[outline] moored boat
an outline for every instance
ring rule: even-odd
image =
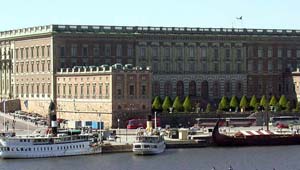
[[[164,140],[164,136],[156,129],[156,124],[154,131],[152,128],[152,122],[151,117],[152,116],[148,117],[147,125],[147,129],[145,130],[138,129],[140,130],[137,133],[136,140],[133,144],[133,148],[132,150],[134,154],[139,155],[149,155],[158,154],[164,152],[166,145]]]
[[[268,130],[250,131],[240,131],[235,134],[231,136],[219,133],[219,120],[214,127],[212,135],[213,141],[216,145],[223,146],[252,146],[273,145],[296,145],[300,144],[300,134],[293,133],[289,134],[276,133]]]
[[[101,153],[102,149],[101,144],[96,141],[94,137],[90,134],[81,134],[77,135],[69,135],[47,136],[42,137],[38,136],[8,136],[0,138],[0,144],[2,145],[0,148],[0,158],[30,158],[53,157],[79,155],[92,154]]]

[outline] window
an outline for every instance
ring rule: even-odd
[[[253,66],[252,68],[253,64],[253,61],[248,61],[248,71],[251,72],[253,71]]]
[[[23,48],[21,48],[20,51],[21,55],[20,53],[20,58],[23,59]]]
[[[241,49],[237,49],[237,60],[241,60],[242,56],[241,51]]]
[[[225,51],[226,55],[227,56],[225,56],[227,61],[228,60],[230,59],[230,49],[226,49],[226,53]]]
[[[39,46],[37,46],[36,49],[36,56],[39,57]]]
[[[45,46],[43,46],[41,47],[42,51],[42,57],[46,56],[44,55],[45,53]]]
[[[178,59],[184,58],[183,57],[183,48],[181,47],[177,47],[177,49]]]
[[[129,88],[129,95],[133,96],[134,94],[134,85],[130,85]]]
[[[50,67],[50,61],[47,61],[47,66],[49,72],[50,70],[51,65]]]
[[[268,61],[268,72],[272,72],[273,69],[273,65],[272,61]]]
[[[105,89],[106,93],[106,97],[109,97],[109,84],[106,84],[106,88]]]
[[[202,69],[203,73],[207,73],[208,68],[207,70],[207,64],[206,63],[202,63]]]
[[[130,44],[130,46],[128,46],[127,51],[128,58],[129,57],[133,56],[133,48]]]
[[[37,60],[36,64],[36,68],[38,69],[36,69],[38,73],[39,71],[39,62]]]
[[[282,56],[282,48],[278,48],[277,55],[280,59]]]
[[[29,63],[27,61],[26,66],[26,72],[29,72]]]
[[[146,56],[146,52],[145,47],[141,47],[140,50],[140,55],[141,57],[145,57]]]
[[[66,93],[66,85],[63,85],[63,94],[65,97]]]
[[[206,58],[207,54],[207,48],[205,47],[201,47],[201,56],[202,58]]]
[[[60,56],[63,57],[65,56],[65,47],[60,47]]]
[[[51,92],[50,88],[50,84],[48,84],[47,87],[48,97],[50,97]]]
[[[269,58],[273,56],[273,49],[272,48],[268,48],[268,56]]]
[[[153,47],[152,50],[152,54],[153,58],[159,57],[158,56],[158,48],[157,47]]]
[[[50,46],[47,46],[47,56],[50,57]]]
[[[45,94],[45,84],[42,84],[42,95],[44,98]]]
[[[87,84],[86,89],[86,94],[88,98],[90,95],[90,86],[91,85]]]
[[[25,48],[25,56],[27,60],[29,56],[28,53],[28,48]]]
[[[31,58],[34,58],[34,47],[31,47]]]
[[[36,92],[38,98],[39,96],[39,84],[37,84],[36,87]]]
[[[15,58],[18,59],[19,53],[18,55],[19,50],[17,48],[15,51]]]
[[[102,83],[100,83],[99,86],[99,95],[101,98],[102,94]]]
[[[263,55],[263,50],[260,46],[260,48],[258,48],[257,54],[258,52],[258,56],[260,59]]]
[[[142,85],[142,95],[146,95],[146,85]]]
[[[83,92],[83,85],[79,85],[81,86],[80,89],[80,97],[82,98],[84,93]]]
[[[263,65],[261,60],[259,61],[258,62],[258,72],[262,72],[262,67]]]
[[[105,45],[105,56],[110,56],[111,54],[111,46],[109,45]]]
[[[218,60],[218,49],[216,47],[214,50],[214,59],[215,61]]]
[[[75,85],[74,88],[74,94],[75,92],[74,96],[77,97],[78,93],[78,85]]]
[[[27,83],[26,88],[26,97],[30,96],[29,95],[29,85]]]
[[[192,59],[195,55],[195,48],[193,47],[189,47],[189,55]]]
[[[31,62],[31,72],[34,72],[34,62]]]
[[[94,57],[96,57],[100,55],[99,52],[99,47],[94,47],[93,51],[94,55]]]
[[[76,57],[77,55],[77,46],[76,45],[72,45],[71,48],[71,57]]]
[[[88,47],[86,46],[84,46],[82,50],[82,55],[83,57],[87,57],[88,55]]]
[[[122,91],[119,87],[117,90],[117,94],[118,96],[122,95]]]
[[[31,87],[31,97],[34,97],[34,84],[32,84]]]
[[[69,85],[68,92],[69,90],[69,96],[71,96],[72,92],[72,85]]]
[[[291,50],[289,48],[287,51],[287,57],[290,58],[291,56]]]
[[[122,55],[122,46],[123,45],[119,44],[117,46],[116,56],[119,57]]]
[[[42,62],[42,72],[46,71],[45,70],[45,64],[46,63]]]

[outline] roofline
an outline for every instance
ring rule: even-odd
[[[48,25],[31,27],[11,30],[5,31],[0,32],[0,40],[5,39],[14,38],[22,36],[40,35],[41,34],[56,32],[61,33],[117,33],[150,34],[200,34],[235,35],[251,35],[290,36],[300,36],[300,30],[288,29],[261,29],[239,28],[212,28],[190,27],[164,27],[142,26],[120,26],[98,25],[62,25],[55,24],[51,25]]]

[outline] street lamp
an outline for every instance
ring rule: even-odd
[[[100,139],[100,143],[102,143],[102,128],[101,117],[101,113],[99,113],[98,116],[99,116],[100,126],[100,131],[99,135]]]
[[[118,123],[118,128],[119,134],[120,136],[120,130],[119,125],[120,119],[119,118],[117,119]],[[121,141],[121,136],[120,138],[120,143]]]

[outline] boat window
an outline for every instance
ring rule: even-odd
[[[144,145],[144,148],[150,148],[150,146],[148,145]]]
[[[31,148],[28,148],[28,151],[31,151]]]
[[[22,151],[25,149],[21,148],[21,152]]]
[[[10,149],[11,148],[7,147],[7,151],[10,151]]]
[[[135,145],[135,148],[141,148],[141,145]]]
[[[14,148],[11,148],[11,151],[14,151]]]

